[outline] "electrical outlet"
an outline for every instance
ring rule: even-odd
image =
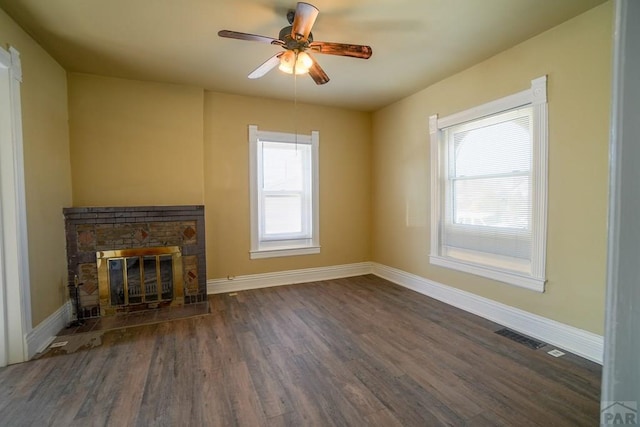
[[[557,349],[553,349],[553,350],[546,352],[549,354],[555,357],[560,357],[564,355],[565,355],[565,353]]]

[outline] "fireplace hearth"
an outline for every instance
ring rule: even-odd
[[[78,281],[79,318],[107,316],[117,313],[149,308],[206,302],[205,232],[204,221],[204,207],[200,205],[184,206],[118,207],[90,207],[68,208],[63,209],[66,228],[68,269],[70,289],[75,290],[74,282]]]

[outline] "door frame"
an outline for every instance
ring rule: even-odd
[[[22,81],[22,71],[19,51],[12,47],[6,49],[0,47],[0,85],[3,89],[0,93],[9,94],[0,98],[0,318],[0,340],[5,344],[0,352],[0,366],[22,362],[28,359],[27,334],[32,330],[26,212],[21,102],[20,89]]]

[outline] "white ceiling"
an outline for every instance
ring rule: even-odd
[[[294,92],[294,78],[275,69],[259,80],[250,80],[245,77],[261,63],[281,49],[271,45],[217,37],[217,32],[222,29],[278,37],[279,30],[287,25],[286,12],[297,4],[292,0],[0,0],[0,6],[69,71],[143,80],[192,85],[215,91],[292,100]],[[319,87],[306,75],[297,78],[298,101],[371,111],[387,105],[563,22],[599,4],[605,0],[309,0],[321,11],[313,28],[314,40],[371,45],[374,53],[369,60],[323,55],[314,55],[331,79],[328,84]]]

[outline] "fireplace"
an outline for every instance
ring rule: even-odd
[[[165,247],[101,251],[97,253],[97,262],[100,312],[102,316],[130,310],[182,305],[184,301],[184,294],[181,253],[180,248],[176,246]]]
[[[125,207],[80,207],[63,209],[66,229],[69,288],[73,299],[77,299],[79,306],[78,313],[81,318],[107,316],[120,312],[140,309],[206,302],[206,276],[204,206],[199,205],[177,206]],[[76,293],[75,283],[79,283]]]

